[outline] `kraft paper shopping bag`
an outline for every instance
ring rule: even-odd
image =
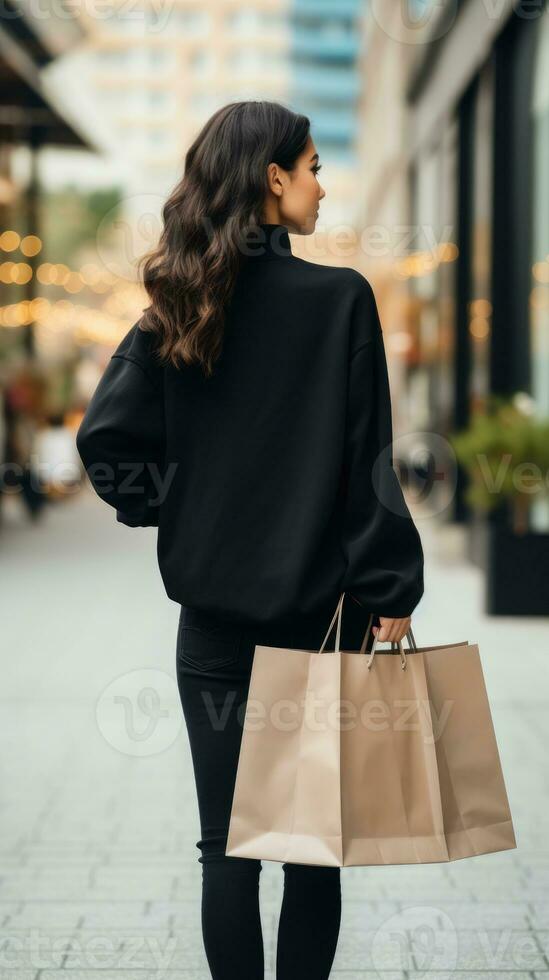
[[[442,862],[517,847],[477,644],[463,643],[417,648],[411,629],[407,635],[411,648],[405,652],[402,643],[392,644],[391,651],[376,650],[377,637],[366,654],[372,615],[360,651],[339,651],[343,594],[319,651],[256,646],[254,657],[233,800],[226,854],[284,862],[341,866]],[[334,652],[324,650],[334,622],[338,621]]]

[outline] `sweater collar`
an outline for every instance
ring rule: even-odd
[[[248,257],[256,259],[277,258],[288,258],[292,256],[292,250],[288,231],[286,226],[282,224],[262,223],[252,228],[246,240],[245,252]]]

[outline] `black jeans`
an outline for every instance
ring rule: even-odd
[[[215,620],[201,612],[182,605],[178,629],[176,657],[178,686],[189,738],[198,798],[201,838],[197,843],[202,865],[202,929],[204,945],[212,977],[216,980],[264,980],[264,954],[259,901],[259,879],[262,861],[225,855],[232,802],[255,644],[248,630]],[[276,980],[326,980],[329,976],[337,945],[341,916],[340,868],[285,863],[283,899],[278,926],[276,966]]]

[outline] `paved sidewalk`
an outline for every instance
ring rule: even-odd
[[[199,830],[190,758],[175,681],[175,639],[179,607],[167,600],[156,564],[155,529],[129,529],[115,523],[113,513],[88,492],[50,510],[41,526],[27,525],[16,510],[0,531],[3,663],[1,695],[2,757],[0,820],[0,980],[158,980],[208,980],[200,930]],[[418,521],[426,552],[426,593],[413,619],[414,634],[421,645],[467,639],[479,643],[518,841],[517,850],[441,865],[343,869],[344,904],[341,937],[332,975],[335,980],[478,978],[549,978],[549,772],[546,759],[549,731],[549,619],[488,619],[482,615],[482,576],[462,558],[460,532]],[[260,892],[268,977],[274,978],[275,943],[282,884],[280,865],[264,861]]]

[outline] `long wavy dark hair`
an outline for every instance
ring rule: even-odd
[[[278,103],[269,101],[244,101],[227,104],[212,115],[186,153],[184,174],[163,207],[163,228],[157,247],[141,260],[143,282],[151,302],[143,312],[140,328],[154,333],[157,358],[180,367],[184,364],[199,364],[208,378],[222,349],[225,309],[232,296],[237,276],[246,258],[246,245],[250,232],[263,222],[262,214],[268,188],[267,167],[273,161],[289,172],[306,146],[310,130],[310,120]]]

